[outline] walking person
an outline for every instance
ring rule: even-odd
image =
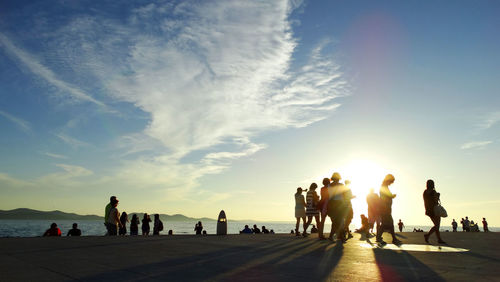
[[[303,190],[301,187],[297,187],[297,191],[295,194],[295,210],[296,224],[296,228],[295,230],[296,236],[300,236],[299,228],[300,222],[301,218],[303,222],[304,233],[305,235],[306,221],[306,214],[305,210],[306,204],[304,197],[302,194]]]
[[[395,178],[392,174],[388,174],[384,179],[382,185],[380,189],[380,204],[379,208],[380,220],[380,225],[377,226],[377,237],[376,241],[380,243],[385,244],[385,243],[382,239],[382,235],[384,231],[388,231],[391,235],[393,244],[398,245],[402,243],[401,241],[397,239],[394,230],[394,226],[392,214],[392,202],[396,195],[391,193],[389,186],[393,184],[395,180]]]
[[[307,221],[305,226],[305,230],[304,234],[307,235],[307,230],[309,226],[312,222],[314,216],[317,225],[319,226],[320,222],[319,209],[318,210],[319,202],[319,197],[315,190],[316,190],[318,184],[314,183],[313,182],[310,186],[309,190],[306,194],[306,211]]]
[[[141,228],[142,230],[142,235],[144,236],[148,236],[150,232],[150,224],[151,220],[150,216],[146,213],[145,213],[142,220],[142,224]]]
[[[331,178],[332,181],[329,186],[328,190],[331,198],[328,204],[328,215],[332,222],[331,231],[329,237],[330,241],[334,241],[334,235],[336,234],[337,239],[342,242],[346,242],[345,235],[345,230],[344,225],[347,212],[347,207],[344,198],[345,187],[344,184],[340,183],[341,177],[339,173],[335,171]]]
[[[438,239],[438,243],[446,244],[441,238],[439,230],[440,226],[441,218],[440,214],[435,210],[438,206],[440,198],[440,193],[437,193],[435,189],[435,185],[433,180],[429,179],[426,184],[426,189],[423,194],[424,203],[425,209],[425,214],[430,217],[434,225],[427,234],[424,234],[424,238],[427,243],[429,243],[429,236],[435,232]]]
[[[116,198],[111,203],[111,207],[107,220],[108,232],[108,236],[115,236],[117,235],[118,227],[122,228],[122,224],[120,221],[119,212],[117,208],[117,206],[119,202]]]
[[[484,217],[482,221],[483,227],[484,232],[489,232],[488,225],[488,224],[485,218]]]
[[[136,214],[133,214],[130,224],[130,234],[131,236],[135,236],[138,235],[138,226],[140,223],[138,218]]]
[[[453,218],[452,225],[453,232],[457,232],[457,227],[458,225],[456,221],[455,222],[455,218],[454,220]]]
[[[368,221],[369,225],[370,233],[373,233],[373,231],[375,224],[378,226],[380,221],[379,219],[378,208],[380,200],[380,197],[375,193],[373,188],[370,188],[369,194],[367,195],[366,200],[368,207]]]
[[[352,199],[357,198],[352,193],[350,186],[351,181],[347,180],[345,182],[345,188],[344,197],[346,213],[345,221],[344,226],[344,232],[347,236],[347,239],[353,238],[353,236],[350,231],[349,226],[352,221],[353,217]]]
[[[321,220],[319,225],[318,223],[318,238],[321,239],[325,239],[324,234],[324,224],[325,224],[328,211],[329,195],[328,188],[330,183],[330,179],[328,178],[324,178],[322,182],[323,186],[320,191],[320,194],[321,198],[319,204],[319,208],[321,217],[320,220]]]
[[[126,235],[127,231],[126,225],[128,221],[129,223],[128,214],[126,212],[122,212],[121,216],[120,217],[121,227],[119,229],[119,235]]]
[[[401,233],[403,229],[404,228],[404,224],[401,220],[400,218],[398,224],[399,230]]]

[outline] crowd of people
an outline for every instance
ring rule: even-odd
[[[319,239],[327,239],[324,235],[324,226],[328,217],[331,221],[331,228],[328,239],[334,241],[335,239],[344,242],[353,237],[348,227],[354,217],[351,200],[355,198],[350,187],[349,179],[341,183],[341,176],[338,172],[334,172],[330,178],[323,178],[322,185],[319,196],[316,191],[318,186],[315,182],[310,185],[309,190],[298,187],[295,196],[295,209],[296,225],[295,232],[296,236],[308,236],[307,230],[314,217],[318,230],[318,235]],[[373,231],[375,224],[377,228],[376,240],[381,243],[385,243],[382,239],[383,232],[389,232],[392,236],[392,243],[399,244],[402,242],[396,238],[394,231],[394,224],[392,216],[392,201],[397,196],[390,191],[389,186],[394,183],[395,179],[392,174],[388,174],[384,179],[381,186],[379,194],[375,194],[372,188],[367,196],[368,210],[368,217],[362,213],[361,218],[362,226],[356,231],[368,234]],[[301,219],[303,223],[303,231],[301,235],[299,230]],[[305,199],[302,193],[307,191]]]
[[[466,216],[465,219],[463,217],[460,222],[462,226],[462,231],[465,232],[480,232],[478,223],[476,223],[472,220],[469,220],[468,216]],[[488,223],[485,218],[482,219],[483,231],[485,232],[489,232],[488,225]],[[452,225],[453,232],[457,232],[458,223],[453,218]]]

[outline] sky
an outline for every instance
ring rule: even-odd
[[[500,1],[128,1],[4,1],[0,2],[0,209],[29,208],[101,215],[111,195],[118,196],[120,211],[177,214],[216,218],[220,210],[225,210],[229,220],[293,221],[296,187],[306,188],[337,171],[353,184],[355,224],[366,210],[365,197],[370,187],[377,191],[386,173],[391,173],[397,178],[391,189],[397,196],[393,203],[393,217],[411,225],[432,225],[425,215],[422,197],[427,179],[433,179],[449,216],[442,225],[466,216],[478,222],[485,216],[491,226],[500,226],[500,195],[497,177],[500,166],[500,17]]]

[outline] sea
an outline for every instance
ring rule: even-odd
[[[50,227],[51,223],[56,222],[58,226],[61,230],[64,236],[72,228],[72,224],[76,221],[68,220],[0,220],[0,237],[37,237],[42,236],[45,231]],[[264,226],[269,230],[273,229],[275,233],[289,233],[295,229],[295,222],[257,222],[228,221],[228,234],[239,234],[239,231],[243,229],[246,223],[251,227],[255,224],[260,228]],[[79,228],[82,232],[82,236],[103,236],[107,232],[102,220],[81,220],[76,222]],[[164,229],[160,234],[168,234],[168,230],[172,230],[174,235],[184,235],[195,234],[194,229],[195,221],[175,221],[167,222],[163,221],[164,225]],[[216,234],[216,221],[203,222],[204,229],[209,234]],[[411,232],[414,228],[428,231],[432,226],[406,226],[403,231]],[[490,231],[496,232],[500,232],[500,228],[496,227],[490,227]],[[440,231],[451,231],[451,227],[442,227]],[[326,223],[325,228],[326,233],[330,230],[330,225]],[[350,229],[354,231],[357,227],[351,224]]]

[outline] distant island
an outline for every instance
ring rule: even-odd
[[[57,210],[53,211],[42,211],[25,208],[17,208],[19,209],[7,210],[0,210],[0,219],[3,220],[76,220],[104,220],[103,216],[93,215],[81,215],[73,213],[68,213]],[[168,215],[166,214],[160,214],[160,218],[164,221],[215,221],[215,219],[207,218],[193,218],[185,216],[181,214]],[[142,212],[136,212],[139,218],[142,218],[143,214]],[[129,218],[131,218],[131,215],[135,213],[129,213]]]

